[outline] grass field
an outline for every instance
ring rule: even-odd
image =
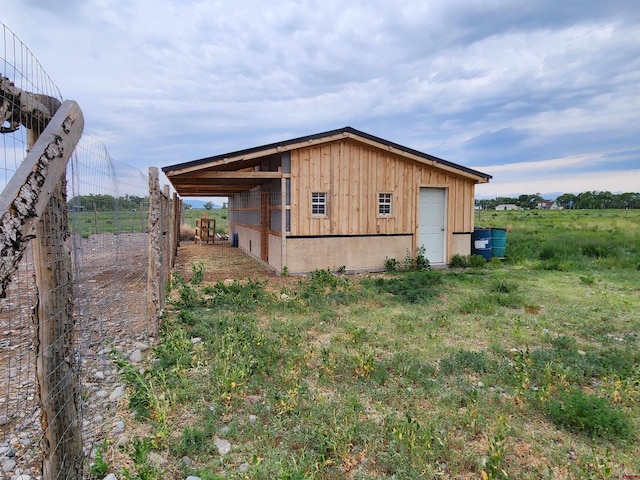
[[[148,212],[144,210],[130,211],[119,210],[121,211],[99,211],[94,213],[90,211],[76,212],[69,212],[69,224],[71,233],[78,233],[85,238],[92,234],[115,233],[138,233],[148,230]],[[196,219],[202,217],[206,214],[211,218],[216,218],[216,229],[218,233],[226,233],[228,228],[228,211],[224,209],[209,210],[197,209],[187,209],[185,213],[185,223],[195,229]]]
[[[129,407],[136,412],[139,435],[122,453],[130,460],[122,478],[182,478],[193,474],[203,479],[418,479],[427,478],[476,479],[577,479],[638,478],[640,474],[640,349],[640,211],[519,212],[482,212],[478,225],[508,227],[507,260],[493,260],[476,268],[454,268],[443,271],[407,271],[359,277],[343,276],[320,270],[305,278],[275,283],[246,280],[202,286],[198,264],[189,279],[174,278],[164,332],[143,373],[121,361],[123,377],[130,386]],[[152,451],[168,460],[161,467],[150,461]],[[120,466],[97,462],[102,473]],[[179,460],[186,455],[193,461],[188,465]]]

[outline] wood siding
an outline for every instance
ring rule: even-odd
[[[419,187],[438,187],[447,189],[448,206],[446,215],[448,233],[459,232],[471,232],[473,228],[474,182],[427,165],[408,160],[398,155],[347,141],[343,141],[291,151],[291,236],[386,234],[416,234],[417,228]],[[311,214],[311,192],[323,192],[327,194],[327,216],[315,216]],[[378,193],[392,193],[392,215],[387,217],[378,215]]]

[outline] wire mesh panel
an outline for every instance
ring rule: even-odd
[[[34,222],[32,243],[14,242],[26,247],[0,300],[0,478],[22,475],[28,478],[42,475],[45,480],[85,477],[90,460],[85,458],[107,430],[111,432],[114,413],[123,391],[111,361],[112,351],[128,357],[146,348],[145,298],[147,265],[146,244],[148,197],[146,176],[138,169],[113,160],[102,143],[90,137],[83,137],[38,221]],[[20,165],[35,154],[34,143],[60,104],[61,94],[30,52],[9,29],[0,23],[0,180],[4,198],[7,185],[15,182]],[[11,241],[4,241],[3,260],[14,255]],[[19,238],[19,234],[8,231],[4,239]],[[16,204],[0,212],[4,217]]]
[[[148,191],[148,178],[138,169],[112,159],[104,145],[97,139],[85,135],[81,140],[69,165],[68,208],[74,272],[74,293],[78,335],[77,339],[80,370],[83,424],[83,443],[88,465],[96,446],[113,427],[113,415],[123,390],[113,363],[112,353],[118,353],[127,359],[136,349],[148,347],[146,316]]]
[[[36,339],[32,316],[36,305],[33,249],[28,245],[10,280],[4,298],[0,299],[0,386],[0,447],[4,452],[1,471],[8,474],[35,473],[40,469],[39,443],[42,433],[37,397],[36,366],[35,350]],[[29,140],[19,98],[12,94],[18,90],[33,93],[36,98],[50,97],[61,100],[60,92],[25,45],[6,27],[0,23],[0,80],[3,84],[0,97],[0,186],[3,190],[14,175],[25,157]],[[3,252],[4,257],[10,252]]]

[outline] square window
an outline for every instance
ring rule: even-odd
[[[392,193],[379,193],[379,207],[378,211],[379,215],[384,216],[390,216],[392,213]]]
[[[313,192],[311,199],[311,209],[312,215],[316,215],[321,216],[326,215],[327,210],[326,207],[326,193],[321,193]]]

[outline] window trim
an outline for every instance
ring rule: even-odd
[[[388,218],[393,217],[393,192],[378,192],[378,206],[377,213],[378,217]],[[382,212],[383,208],[384,210],[388,209],[388,213]]]
[[[324,217],[328,216],[328,211],[327,192],[317,192],[311,191],[311,208],[310,212],[312,217]],[[322,213],[321,211],[315,212],[316,206],[318,210],[322,209]]]

